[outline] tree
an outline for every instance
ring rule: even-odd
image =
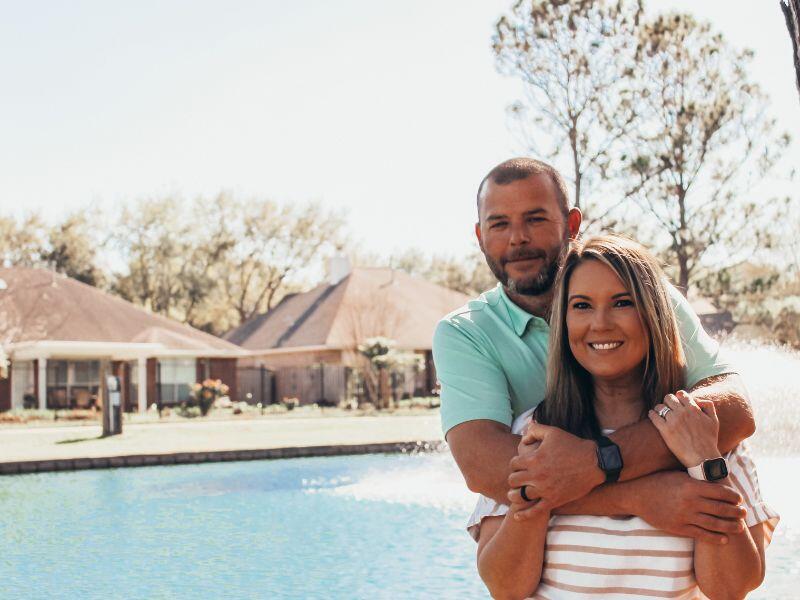
[[[394,340],[384,337],[372,337],[366,339],[358,345],[358,351],[365,360],[362,372],[367,399],[377,408],[391,408],[393,403],[389,381],[390,376],[395,374],[404,376],[406,371],[416,372],[424,368],[424,360],[422,356],[409,351],[400,351],[396,349]]]
[[[640,1],[544,0],[517,0],[509,14],[498,19],[493,45],[498,68],[502,73],[519,78],[524,83],[525,99],[512,105],[511,113],[521,131],[528,151],[547,160],[563,160],[568,164],[574,188],[574,204],[590,217],[600,218],[600,203],[588,203],[588,191],[604,180],[612,179],[618,169],[617,153],[619,142],[635,128],[637,117],[633,92],[629,84],[635,69],[636,40],[634,32],[642,11]],[[607,212],[613,205],[603,207]]]
[[[31,213],[21,221],[9,216],[0,216],[0,263],[16,266],[46,268],[94,286],[101,286],[105,280],[105,274],[97,263],[98,251],[104,245],[99,235],[96,220],[88,216],[86,211],[78,211],[68,215],[61,221],[49,227],[37,213]]]
[[[0,216],[0,265],[33,267],[41,266],[41,255],[47,244],[47,229],[42,219],[36,213],[31,213],[20,222],[15,218],[8,216]]]
[[[90,218],[85,211],[79,211],[71,214],[48,230],[46,247],[40,250],[40,259],[52,269],[67,276],[96,287],[104,286],[105,276],[103,271],[97,264],[98,251],[106,243],[99,234],[99,224]]]
[[[706,23],[697,22],[691,15],[671,13],[641,24],[638,31],[637,111],[641,113],[640,129],[628,136],[627,169],[636,182],[635,199],[639,205],[659,226],[652,239],[666,249],[670,264],[676,265],[678,286],[685,291],[701,273],[704,259],[716,259],[729,263],[745,260],[759,248],[769,244],[768,215],[775,205],[752,195],[752,190],[774,166],[789,142],[788,134],[776,135],[776,121],[767,117],[766,99],[758,87],[749,80],[746,69],[752,55],[751,51],[734,49]]]
[[[156,313],[183,320],[183,316],[180,306],[186,299],[184,274],[187,267],[187,257],[191,255],[189,243],[191,236],[191,227],[179,198],[171,197],[143,199],[123,209],[114,240],[127,268],[126,272],[117,275],[112,287],[113,291],[124,298]]]
[[[786,0],[781,2],[781,7],[784,13],[788,30],[792,41],[793,53],[793,61],[795,69],[796,83],[799,93],[800,91],[800,0]]]
[[[233,216],[235,221],[234,230],[237,242],[229,257],[229,263],[224,281],[224,297],[236,312],[239,324],[259,313],[269,311],[285,293],[293,287],[301,274],[322,265],[324,259],[340,248],[344,221],[341,213],[324,209],[321,204],[314,202],[293,206],[279,205],[272,201],[254,199],[236,204]]]
[[[354,264],[361,266],[377,266],[397,269],[447,288],[470,295],[477,295],[493,287],[497,282],[487,265],[481,252],[476,248],[463,257],[436,254],[429,256],[417,248],[412,248],[387,258],[371,255],[359,254],[352,259]]]

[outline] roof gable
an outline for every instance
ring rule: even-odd
[[[394,339],[400,348],[429,348],[436,323],[446,314],[469,300],[468,296],[398,271],[386,268],[357,268],[336,285],[323,284],[306,293],[286,298],[270,312],[249,321],[224,336],[229,340],[236,340],[242,346],[250,350],[260,350],[324,345],[333,348],[351,348],[366,338],[380,335]]]
[[[17,267],[0,268],[0,278],[6,282],[7,288],[0,291],[0,335],[5,342],[19,342],[49,340],[98,342],[129,342],[158,341],[168,348],[181,349],[193,349],[240,350],[237,346],[219,338],[163,316],[151,313],[124,300],[78,281],[44,269]]]

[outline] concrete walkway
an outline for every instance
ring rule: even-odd
[[[241,420],[172,422],[124,425],[123,434],[106,438],[101,438],[101,427],[94,425],[0,429],[0,473],[10,473],[184,462],[203,462],[207,460],[237,460],[294,456],[323,455],[404,449],[415,442],[436,442],[442,439],[438,414],[425,415],[291,418],[268,418]],[[131,460],[109,460],[128,456]]]

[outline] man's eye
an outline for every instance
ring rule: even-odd
[[[545,219],[541,217],[532,217],[528,219],[529,224],[530,223],[532,223],[544,221]]]
[[[508,224],[504,222],[496,222],[490,226],[490,229],[496,229],[504,227]]]

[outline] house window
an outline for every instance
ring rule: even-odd
[[[160,400],[162,405],[177,404],[190,399],[190,385],[196,381],[196,359],[160,359],[159,364]]]
[[[47,360],[47,407],[52,409],[63,408],[88,408],[98,405],[98,400],[100,385],[100,366],[99,361],[83,361]]]
[[[128,386],[129,410],[133,411],[137,410],[138,404],[138,375],[139,377],[138,361],[132,361],[128,363],[129,369]]]
[[[33,361],[14,361],[12,364],[12,409],[31,408],[36,408],[38,405],[38,399],[35,395],[35,374]]]

